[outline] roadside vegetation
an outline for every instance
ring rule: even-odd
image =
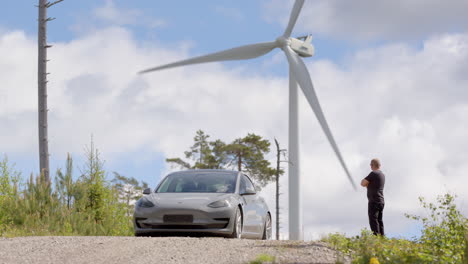
[[[431,263],[464,264],[468,264],[468,219],[460,213],[455,204],[455,196],[449,194],[445,194],[438,197],[435,203],[427,202],[422,196],[420,199],[421,206],[426,210],[427,215],[422,216],[406,215],[408,219],[419,221],[423,227],[421,237],[410,239],[387,238],[373,235],[369,230],[363,230],[359,236],[351,237],[347,237],[343,234],[337,233],[326,236],[323,241],[328,243],[343,256],[349,256],[353,259],[353,263],[371,263],[371,259],[376,260],[380,263]]]
[[[266,254],[259,254],[255,259],[249,262],[249,264],[256,264],[271,263],[275,263],[276,258],[273,256]]]
[[[100,157],[99,151],[92,144],[86,151],[86,163],[81,167],[79,176],[75,175],[72,157],[68,155],[64,170],[57,170],[53,184],[45,181],[44,177],[40,175],[30,175],[29,179],[25,179],[5,157],[0,162],[0,236],[6,237],[40,235],[78,235],[111,236],[133,235],[133,228],[131,220],[132,203],[130,199],[134,200],[139,198],[137,194],[142,194],[141,190],[146,184],[118,174],[112,182],[106,180],[107,173],[104,169],[104,164]]]

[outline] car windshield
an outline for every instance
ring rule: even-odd
[[[182,193],[186,192],[205,193],[234,193],[236,184],[237,175],[232,173],[181,173],[170,175],[165,178],[156,191],[158,193]]]

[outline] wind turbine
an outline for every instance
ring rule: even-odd
[[[311,44],[312,36],[308,36],[296,38],[292,38],[291,34],[304,3],[304,0],[296,0],[292,9],[289,22],[286,29],[283,34],[274,41],[247,45],[221,51],[168,64],[163,65],[141,71],[140,73],[146,73],[176,67],[210,62],[236,60],[244,60],[256,58],[266,54],[276,48],[282,49],[286,55],[289,66],[289,165],[288,169],[289,179],[289,240],[302,240],[302,213],[301,206],[299,149],[298,118],[298,83],[304,95],[314,112],[338,159],[354,189],[357,188],[344,161],[337,145],[333,137],[321,108],[308,71],[304,63],[300,57],[309,57],[314,55],[314,46]]]

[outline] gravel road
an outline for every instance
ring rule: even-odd
[[[336,263],[337,253],[320,242],[274,241],[265,241],[241,239],[227,239],[215,237],[204,238],[188,237],[18,237],[16,238],[0,238],[0,263],[132,263],[181,263],[185,264],[194,263],[220,264],[225,263],[248,263],[258,258],[261,253],[276,257],[275,263]]]

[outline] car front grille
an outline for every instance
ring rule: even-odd
[[[227,227],[229,223],[229,218],[213,218],[219,223],[201,224],[193,224],[193,215],[164,215],[163,218],[164,223],[160,224],[153,224],[141,222],[137,221],[137,225],[142,228],[163,229],[222,229]]]
[[[196,225],[172,225],[164,224],[160,225],[156,224],[144,224],[143,227],[145,228],[164,229],[221,229],[226,227],[228,225],[226,224],[216,224]]]

